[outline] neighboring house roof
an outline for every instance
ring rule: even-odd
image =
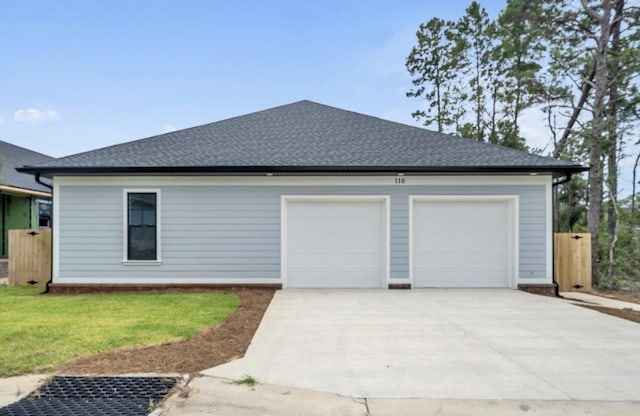
[[[18,172],[16,168],[28,165],[39,165],[48,163],[56,159],[51,157],[25,148],[2,141],[0,141],[0,163],[1,167],[0,174],[0,185],[27,190],[50,193],[50,189],[36,182],[33,175]],[[44,179],[43,182],[51,182]]]
[[[58,173],[188,173],[333,172],[541,172],[566,173],[586,170],[581,165],[534,155],[508,148],[435,132],[332,107],[309,101],[301,101],[290,104],[216,122],[74,155],[26,168],[21,171],[52,175]]]

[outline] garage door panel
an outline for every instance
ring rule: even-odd
[[[386,258],[386,205],[384,200],[320,200],[287,200],[286,229],[286,270],[288,287],[347,288],[382,287],[384,283]]]
[[[511,224],[511,210],[509,200],[477,200],[466,198],[447,200],[414,200],[412,224],[413,242],[413,278],[415,287],[508,287],[510,280],[510,270],[513,242]]]
[[[308,268],[298,270],[294,269],[289,269],[290,274],[304,273],[306,279],[296,279],[287,285],[290,288],[374,288],[380,287],[380,285],[372,286],[370,279],[371,270],[356,269],[352,270],[325,269],[325,268],[315,270]]]
[[[378,269],[380,261],[378,255],[378,251],[373,248],[376,252],[357,250],[350,250],[335,246],[331,250],[327,249],[319,249],[315,250],[307,249],[303,250],[299,249],[294,249],[289,252],[291,254],[288,260],[289,267],[296,267],[300,268],[316,266],[321,268],[330,269],[333,263],[339,268],[357,268]]]

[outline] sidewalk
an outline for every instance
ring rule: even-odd
[[[547,416],[567,416],[588,414],[614,416],[630,416],[640,414],[640,402],[572,401],[514,400],[451,400],[429,399],[356,399],[348,398],[334,394],[286,387],[259,384],[254,387],[232,384],[230,380],[205,376],[193,379],[186,388],[178,392],[166,401],[160,414],[164,416],[197,416],[201,415],[240,416],[290,416],[294,415],[317,416],[335,415],[348,416],[419,416],[435,414],[449,416],[511,416],[517,414],[543,414]]]
[[[37,375],[27,375],[4,378],[0,378],[0,408],[16,402],[29,394],[39,386],[46,377],[45,375]]]
[[[594,306],[598,306],[617,309],[631,309],[636,311],[640,311],[640,304],[622,301],[585,293],[577,292],[561,292],[560,295],[567,300],[572,301],[583,302]]]
[[[511,400],[382,399],[348,398],[334,394],[301,389],[259,384],[254,387],[235,384],[226,379],[204,376],[193,379],[187,386],[176,391],[162,406],[151,413],[155,416],[201,416],[213,414],[223,416],[324,416],[329,415],[352,416],[421,416],[427,414],[435,414],[447,416],[510,416],[516,414],[543,414],[547,416],[567,416],[588,414],[614,416],[634,416],[640,414],[640,402],[574,401]],[[6,406],[26,396],[38,387],[46,375],[27,375],[0,379],[0,407]]]

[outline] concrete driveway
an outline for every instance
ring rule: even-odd
[[[206,371],[205,375],[235,379],[250,375],[264,383],[330,392],[350,397],[385,398],[581,400],[627,401],[640,399],[640,325],[573,305],[561,300],[508,290],[288,290],[277,292],[244,358]]]

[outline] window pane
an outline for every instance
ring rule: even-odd
[[[138,209],[130,209],[129,212],[129,225],[133,225],[137,226],[142,225],[142,211]]]
[[[155,210],[145,209],[143,211],[143,224],[146,225],[155,225],[156,221],[156,214]]]
[[[52,207],[50,202],[38,202],[38,227],[44,228],[45,227],[50,227],[51,221],[51,215]]]
[[[129,201],[129,207],[132,208],[140,208],[141,201],[142,197],[143,194],[135,193],[131,193],[128,195]]]
[[[152,193],[145,193],[147,194],[142,194],[142,198],[144,202],[145,202],[147,206],[151,205],[155,206],[156,198],[156,194]]]
[[[157,252],[156,247],[157,243],[156,222],[156,193],[128,193],[128,260],[157,260]]]
[[[156,260],[156,231],[155,227],[137,226],[131,226],[129,229],[129,260]]]

